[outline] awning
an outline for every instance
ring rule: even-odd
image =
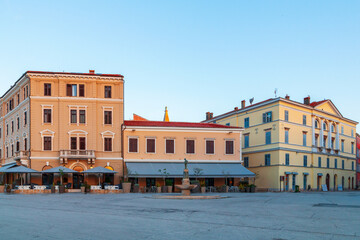
[[[289,175],[293,173],[291,172],[285,172],[285,175]]]
[[[292,172],[293,175],[298,175],[298,173],[296,172]]]
[[[303,175],[309,175],[309,173],[305,172],[304,171]]]
[[[316,174],[319,176],[323,176],[323,174],[321,173]]]
[[[7,169],[17,166],[16,162],[12,162],[12,163],[5,164],[0,168],[0,172],[3,172]]]
[[[61,171],[62,169],[63,173],[79,173],[76,171],[62,166],[58,166],[60,167],[57,167],[49,169],[42,171],[42,173],[60,173],[60,169]]]
[[[244,167],[239,163],[196,163],[188,162],[189,176],[192,177],[204,177],[213,178],[236,177],[255,177],[255,174],[250,171]],[[179,178],[183,176],[184,167],[184,163],[177,163],[151,162],[127,162],[126,165],[128,169],[128,177],[164,177],[163,173],[165,168],[167,173],[166,177]],[[198,174],[195,172],[201,172]]]
[[[38,171],[22,166],[18,166],[10,168],[9,168],[3,171],[6,173],[39,173]]]
[[[87,173],[92,174],[90,173],[97,174],[101,173],[108,174],[114,174],[118,172],[114,171],[113,171],[109,169],[102,167],[97,167],[81,172],[83,173]]]

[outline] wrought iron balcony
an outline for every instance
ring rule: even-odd
[[[29,157],[29,151],[18,151],[14,153],[14,160],[28,159]]]
[[[60,158],[82,158],[86,159],[95,158],[95,150],[60,150]]]

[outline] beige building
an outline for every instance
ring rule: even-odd
[[[273,98],[254,104],[246,106],[243,100],[241,108],[236,108],[232,111],[214,117],[211,113],[207,113],[207,118],[204,122],[220,124],[245,128],[242,142],[244,166],[256,174],[256,184],[259,189],[281,191],[294,191],[297,184],[303,190],[311,189],[316,190],[321,190],[325,184],[328,190],[351,189],[355,188],[356,140],[356,121],[349,119],[342,115],[331,100],[326,100],[311,102],[309,97],[304,98],[304,102],[292,101],[288,95],[284,98]]]
[[[141,189],[148,188],[157,185],[163,186],[165,183],[164,178],[171,182],[171,185],[180,184],[182,179],[185,157],[189,162],[188,166],[190,178],[204,181],[206,186],[220,186],[226,183],[231,186],[237,186],[241,179],[255,175],[242,166],[242,152],[241,150],[242,128],[225,126],[217,124],[181,122],[153,121],[124,121],[123,130],[123,148],[124,158],[128,171],[128,175],[133,183],[138,183]]]
[[[33,71],[25,72],[2,97],[0,101],[0,131],[1,143],[0,148],[1,164],[6,164],[17,161],[26,166],[35,170],[40,171],[61,165],[75,170],[80,173],[72,176],[65,176],[65,181],[72,184],[72,188],[79,188],[84,179],[82,171],[93,167],[102,166],[119,172],[114,177],[106,176],[108,182],[119,183],[123,164],[121,156],[121,126],[123,122],[123,76],[118,74],[97,74],[91,70],[87,73],[45,72]],[[45,173],[42,178],[34,176],[30,181],[40,184],[49,184],[53,181]],[[93,181],[90,176],[87,181]]]

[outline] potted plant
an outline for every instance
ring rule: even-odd
[[[133,192],[136,193],[140,192],[139,191],[139,184],[134,184],[133,188]]]
[[[248,187],[250,187],[250,192],[254,193],[256,189],[256,185],[252,184]]]
[[[11,193],[11,189],[12,189],[10,184],[6,184],[5,187],[5,192],[7,193]]]
[[[55,184],[54,181],[51,187],[51,193],[55,193],[56,192],[55,185]]]
[[[245,188],[244,184],[240,183],[239,186],[239,191],[241,192],[245,192]]]
[[[86,187],[84,183],[82,183],[81,186],[81,192],[84,193],[85,193],[85,189]]]
[[[161,192],[168,192],[168,188],[166,183],[166,179],[169,175],[169,174],[166,169],[166,168],[162,169],[158,169],[158,172],[163,176],[164,186],[161,187]]]
[[[245,192],[250,192],[250,186],[247,184],[245,184]]]
[[[201,192],[202,193],[206,193],[206,185],[204,180],[202,180],[201,182],[200,180]]]
[[[173,188],[172,183],[173,183],[172,180],[168,179],[166,179],[167,192],[170,193],[172,193]]]
[[[156,183],[157,191],[157,193],[161,193],[161,185],[158,183]]]
[[[126,168],[124,168],[124,182],[122,184],[123,192],[126,193],[130,193],[131,189],[131,183],[128,179],[128,175],[131,173],[130,169]]]
[[[3,193],[5,191],[5,187],[4,183],[0,183],[0,193]]]

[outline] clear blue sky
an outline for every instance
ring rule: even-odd
[[[360,121],[360,113],[357,100],[360,86],[360,1],[163,1],[0,1],[0,78],[2,95],[26,70],[85,72],[92,68],[101,73],[119,73],[125,75],[125,119],[130,119],[136,113],[152,120],[162,120],[165,105],[169,108],[170,121],[202,121],[206,111],[212,111],[216,116],[240,105],[242,99],[254,97],[256,102],[273,97],[276,87],[280,96],[290,95],[292,100],[301,101],[308,95],[315,101],[330,97],[345,117]]]

